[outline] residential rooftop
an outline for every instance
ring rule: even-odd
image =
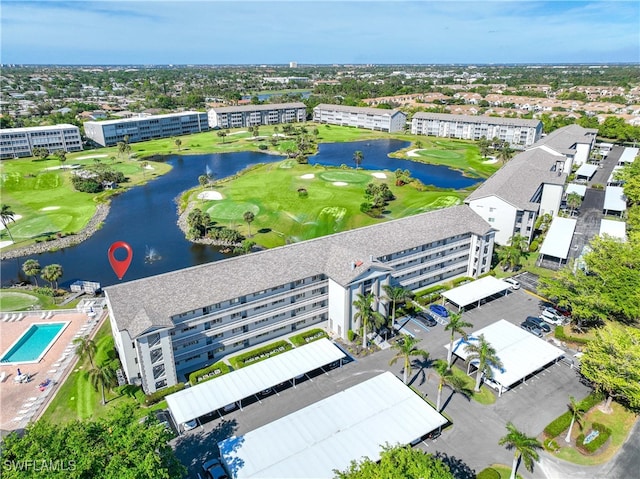
[[[598,133],[598,129],[584,128],[576,124],[572,124],[556,130],[543,137],[530,147],[535,148],[542,146],[546,146],[562,154],[575,154],[574,148],[576,144],[584,143],[585,144],[590,144],[592,140]]]
[[[404,113],[399,110],[395,109],[389,109],[391,110],[377,108],[367,107],[360,107],[343,105],[327,104],[319,104],[313,109],[324,110],[331,110],[345,112],[363,113],[375,115],[386,116],[392,116],[397,113]]]
[[[418,112],[414,114],[413,118],[420,119],[428,119],[447,121],[454,121],[470,123],[484,123],[497,125],[514,126],[524,126],[537,128],[542,123],[538,120],[513,118],[497,117],[450,114],[440,113]]]
[[[84,123],[91,123],[103,125],[107,125],[129,123],[157,119],[180,117],[190,115],[197,115],[206,114],[206,112],[190,111],[185,111],[183,112],[164,114],[141,116],[137,116],[129,118],[123,118],[111,120],[97,121],[90,121]]]
[[[255,105],[242,105],[236,106],[214,107],[209,110],[218,113],[246,112],[257,111],[266,111],[282,109],[302,108],[306,108],[305,104],[301,102],[294,102],[290,103],[265,104]]]

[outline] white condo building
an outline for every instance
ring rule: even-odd
[[[598,131],[597,129],[586,128],[573,124],[555,130],[542,138],[530,147],[540,149],[556,155],[562,155],[565,159],[565,171],[571,171],[573,166],[579,166],[586,163],[590,156],[591,150],[594,148]]]
[[[292,102],[294,103],[272,104],[234,106],[213,108],[208,111],[208,120],[210,128],[236,128],[297,122],[304,122],[306,119],[306,106],[301,102]]]
[[[497,138],[507,142],[515,148],[523,149],[530,146],[540,139],[542,132],[542,123],[538,120],[481,116],[461,115],[436,113],[416,112],[413,117],[411,123],[411,133],[415,134],[473,140],[478,140],[483,137],[487,139]]]
[[[192,134],[209,130],[208,118],[206,112],[187,111],[185,112],[113,120],[84,122],[85,135],[101,146],[112,146],[122,141],[127,135],[129,143],[133,143],[147,140]]]
[[[83,150],[82,141],[78,127],[70,124],[57,124],[59,125],[18,128],[0,129],[0,159],[26,157],[33,156],[33,148],[39,147],[45,148],[51,153],[62,150],[66,152],[74,152]]]
[[[130,383],[141,384],[147,394],[185,380],[187,375],[230,354],[314,325],[322,326],[335,336],[346,339],[348,331],[359,329],[352,304],[358,293],[372,293],[381,300],[376,304],[381,312],[385,307],[383,285],[394,284],[415,291],[461,276],[477,277],[489,271],[494,242],[494,229],[468,206],[462,205],[371,226],[112,286],[105,288],[111,326],[124,371]]]
[[[381,131],[394,132],[403,131],[406,125],[407,117],[405,113],[398,110],[392,110],[367,107],[358,107],[328,104],[319,104],[314,108],[313,119],[315,122],[346,126],[351,126],[361,128]]]

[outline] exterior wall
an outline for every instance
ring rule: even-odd
[[[306,108],[302,107],[296,107],[274,104],[273,107],[267,110],[263,109],[249,110],[243,108],[239,108],[234,111],[230,111],[226,108],[220,110],[212,109],[208,111],[208,123],[211,128],[237,128],[254,126],[259,125],[267,125],[297,122],[304,122],[306,119]]]
[[[559,212],[564,189],[563,185],[544,184],[539,213],[540,215],[549,214],[556,217]]]
[[[328,330],[338,337],[345,339],[347,336],[347,332],[350,327],[350,304],[348,300],[350,295],[346,289],[334,281],[330,279],[328,280],[329,302],[328,316],[329,314]]]
[[[529,147],[541,137],[542,127],[511,125],[495,124],[491,123],[490,117],[478,117],[477,121],[460,118],[456,115],[450,115],[450,119],[430,118],[422,118],[418,114],[412,119],[411,128],[412,134],[418,134],[442,137],[448,137],[473,140],[478,140],[483,136],[488,139],[496,137],[507,142],[514,147]]]
[[[134,384],[140,384],[140,371],[139,364],[137,359],[138,355],[133,345],[135,344],[127,331],[120,331],[118,330],[112,315],[110,315],[111,328],[114,339],[114,343],[120,359],[125,376],[129,379],[129,383]]]
[[[51,153],[62,150],[68,152],[74,152],[83,150],[82,140],[80,134],[79,128],[73,125],[62,124],[48,127],[17,128],[0,130],[0,158],[3,159],[33,156],[33,148],[38,147],[44,147]]]
[[[518,209],[514,206],[507,203],[495,196],[491,196],[475,200],[469,201],[469,206],[480,216],[496,229],[495,238],[495,242],[501,245],[506,245],[509,239],[513,234],[515,228]]]
[[[136,339],[136,350],[138,359],[141,366],[142,386],[145,391],[152,393],[169,385],[176,384],[177,380],[169,330],[163,329],[164,330],[156,331]]]
[[[348,111],[337,109],[315,107],[313,118],[315,122],[345,126],[349,126],[374,130],[391,132],[402,131],[406,123],[406,116],[403,112],[380,109],[380,114],[369,113],[369,109],[365,109],[354,107]]]
[[[196,133],[209,130],[207,113],[195,112],[183,112],[185,113],[152,116],[141,118],[132,118],[120,120],[111,120],[103,122],[84,122],[85,135],[101,146],[112,146],[123,140],[127,135],[129,139],[129,143],[133,143],[148,140]]]
[[[574,164],[579,166],[587,162],[589,158],[591,149],[591,145],[587,144],[579,143],[576,146],[576,152],[574,158]]]

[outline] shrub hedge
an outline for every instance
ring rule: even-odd
[[[489,467],[484,469],[477,474],[476,478],[479,479],[500,479],[500,475],[499,472],[492,468]]]
[[[155,404],[161,401],[168,395],[181,390],[185,388],[185,383],[179,383],[177,384],[160,390],[146,396],[144,403],[147,407],[148,406]]]
[[[460,278],[456,278],[450,282],[453,284],[451,285],[456,286],[462,284],[460,283],[464,283],[475,280],[473,279],[475,278],[467,277],[458,277]]]
[[[301,346],[320,339],[328,337],[328,334],[323,329],[317,328],[312,330],[304,332],[289,338],[289,341],[296,346]]]
[[[292,344],[284,340],[281,340],[251,351],[230,358],[229,361],[234,369],[238,369],[253,363],[269,358],[287,351],[293,348]]]
[[[588,454],[591,454],[598,450],[609,438],[611,434],[611,430],[603,424],[599,423],[592,423],[592,430],[598,430],[599,434],[597,437],[587,444],[582,444],[585,438],[585,434],[581,433],[576,440],[576,444],[579,449]]]
[[[212,365],[193,372],[189,375],[189,381],[192,385],[209,380],[227,373],[231,370],[225,362],[219,362]]]
[[[356,337],[356,333],[351,329],[349,329],[347,333],[347,337],[349,342],[353,342],[354,341]]]
[[[552,438],[559,436],[562,433],[570,426],[572,415],[570,411],[567,411],[555,419],[545,427],[544,432],[547,437]],[[594,392],[581,401],[578,405],[580,410],[586,412],[604,399],[602,393]]]
[[[566,335],[562,326],[557,326],[554,333],[555,337],[560,340],[583,345],[588,344],[590,340],[585,338],[581,338],[572,336],[568,336]]]

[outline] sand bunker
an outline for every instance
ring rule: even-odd
[[[498,162],[499,160],[496,158],[491,158],[482,162],[485,164],[494,164]]]
[[[0,241],[0,248],[3,248],[12,244],[13,244],[13,242],[9,240],[5,241]]]
[[[375,172],[371,174],[373,175],[372,176],[376,178],[382,179],[386,179],[387,177],[385,173],[379,172]]]
[[[22,216],[18,214],[14,214],[13,216],[13,220],[16,221],[22,218]],[[4,224],[1,221],[0,223],[0,230],[4,230],[5,228]],[[7,222],[10,224],[13,222],[9,221]]]
[[[200,193],[199,193],[197,197],[198,199],[211,200],[222,200],[223,198],[222,194],[216,191],[205,191]]]
[[[407,152],[407,156],[413,157],[417,157],[421,156],[417,153],[420,151],[422,151],[425,149],[414,149]]]
[[[333,185],[338,186],[346,186],[349,184],[345,182],[336,181],[338,182],[333,182]]]
[[[150,170],[153,170],[154,168],[154,167],[148,164],[143,168]]]
[[[41,208],[41,211],[51,211],[56,210],[61,208],[58,206],[50,206],[48,207]]]
[[[89,159],[94,158],[103,158],[109,156],[106,154],[99,154],[95,155],[91,155],[74,158],[77,160]]]
[[[300,176],[301,179],[312,179],[316,176],[313,174],[305,174]]]
[[[281,137],[283,138],[287,136],[285,134],[275,133],[271,136],[276,137]]]
[[[236,135],[241,134],[249,132],[245,130],[242,131],[239,131],[230,133],[227,135]]]
[[[44,169],[45,171],[49,171],[63,169],[77,169],[81,167],[82,166],[78,164],[74,164],[72,165],[65,165],[49,167]]]

